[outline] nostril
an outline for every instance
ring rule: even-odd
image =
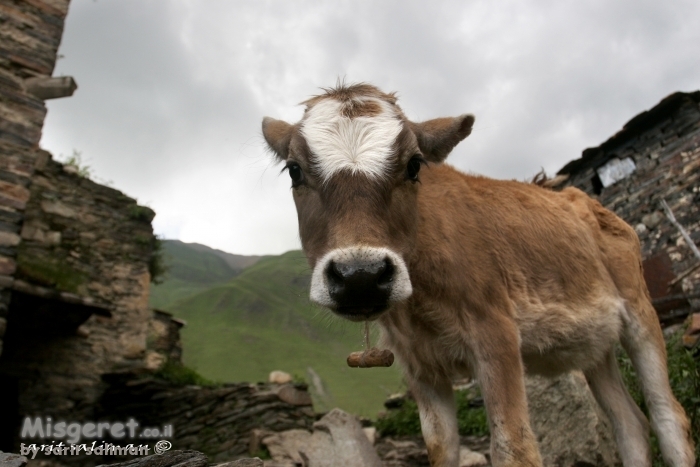
[[[385,287],[389,285],[393,281],[395,269],[393,264],[386,257],[382,266],[379,271],[380,273],[377,282],[378,287]]]
[[[326,277],[329,285],[336,287],[341,287],[344,282],[343,274],[339,268],[337,263],[331,261],[326,269]]]

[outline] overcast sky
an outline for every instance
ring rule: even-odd
[[[105,181],[158,212],[153,227],[159,235],[243,254],[271,254],[299,248],[296,217],[288,177],[265,151],[259,123],[265,115],[297,122],[303,111],[297,104],[343,76],[348,82],[367,81],[386,91],[398,91],[401,108],[413,121],[472,112],[477,118],[473,134],[456,148],[448,161],[460,169],[499,178],[527,179],[543,168],[551,175],[587,148],[598,145],[620,129],[625,122],[674,91],[700,90],[700,4],[697,0],[477,1],[354,1],[72,0],[54,75],[72,75],[80,86],[73,97],[46,102],[49,109],[41,145],[60,159],[78,150],[98,181]]]

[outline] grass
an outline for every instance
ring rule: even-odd
[[[409,399],[404,402],[402,406],[396,409],[391,409],[385,414],[379,417],[375,422],[375,426],[382,436],[393,436],[416,435],[421,433],[420,421],[416,402]]]
[[[170,277],[193,283],[204,284],[214,284],[228,281],[240,273],[240,270],[230,267],[225,260],[212,251],[199,251],[184,243],[171,241],[164,241],[164,249],[170,268]]]
[[[198,251],[181,242],[158,239],[157,252],[157,265],[160,272],[157,286],[151,287],[150,306],[159,309],[166,309],[178,301],[205,291],[211,287],[225,283],[241,272],[233,269],[223,259],[212,252]]]
[[[466,435],[481,436],[489,434],[488,422],[484,407],[474,403],[479,394],[477,390],[461,390],[455,392],[455,400],[457,407],[457,418],[459,435]],[[410,399],[405,401],[403,405],[397,409],[393,409],[377,419],[375,426],[383,436],[392,436],[415,435],[421,434],[420,421],[416,402]]]
[[[258,458],[261,460],[271,460],[272,458],[268,449],[264,447],[258,451],[251,454],[252,459],[253,458]]]
[[[130,219],[146,223],[150,223],[155,216],[155,212],[151,209],[145,206],[141,206],[137,204],[131,205],[128,210],[128,215]]]
[[[61,161],[64,165],[73,167],[75,170],[77,175],[81,177],[89,179],[92,178],[92,168],[83,161],[81,152],[75,149],[73,149],[72,155],[65,157],[65,161]],[[63,158],[63,155],[60,157]]]
[[[60,290],[73,293],[77,293],[79,286],[86,283],[87,275],[71,267],[69,263],[56,258],[48,257],[32,256],[32,252],[22,249],[20,245],[20,250],[17,259],[17,266],[18,270],[17,274],[19,278],[28,278],[34,282],[38,283],[45,286],[55,287]]]
[[[202,292],[210,288],[210,285],[193,283],[180,279],[169,277],[169,269],[161,282],[151,288],[149,303],[152,308],[161,309],[168,309],[177,302]]]
[[[203,377],[194,370],[179,363],[168,361],[154,376],[161,379],[178,386],[194,385],[210,387],[217,386],[218,384]]]
[[[148,268],[151,282],[154,284],[159,284],[163,282],[168,271],[168,267],[165,261],[164,246],[164,241],[158,236],[154,236],[148,241],[152,242],[152,249],[148,264]]]
[[[328,311],[312,306],[308,299],[310,272],[302,252],[294,251],[280,256],[266,257],[239,273],[223,269],[218,257],[200,257],[190,252],[175,259],[182,266],[175,276],[169,275],[163,284],[153,287],[151,305],[173,313],[188,323],[181,331],[185,364],[210,380],[236,382],[253,382],[266,381],[271,370],[281,370],[297,376],[297,380],[307,375],[309,366],[319,375],[326,390],[323,397],[316,392],[313,381],[308,380],[316,409],[326,410],[335,406],[362,416],[373,417],[382,409],[384,400],[389,394],[397,391],[402,381],[398,368],[353,369],[346,366],[346,359],[349,352],[363,349],[361,326],[332,316]]]

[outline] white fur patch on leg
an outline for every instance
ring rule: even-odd
[[[458,428],[456,414],[456,406],[450,385],[447,386],[448,391],[437,389],[427,384],[415,381],[411,386],[418,405],[422,433],[432,461],[437,463],[433,465],[448,466],[457,466],[460,458]]]
[[[659,440],[660,446],[664,460],[672,466],[693,466],[695,460],[687,442],[687,433],[679,419],[682,415],[676,412],[676,407],[680,407],[675,401],[668,382],[667,372],[663,370],[664,366],[660,361],[660,357],[652,348],[642,350],[642,356],[639,360],[643,363],[644,367],[639,369],[642,386],[650,413],[651,424]]]
[[[647,406],[649,410],[651,425],[658,438],[663,457],[667,464],[674,467],[693,467],[695,463],[695,456],[688,441],[688,420],[682,408],[673,395],[669,382],[666,363],[663,358],[663,350],[654,345],[654,339],[647,338],[648,333],[657,331],[647,331],[645,324],[637,315],[633,309],[627,314],[626,331],[626,349],[633,363],[641,384]]]

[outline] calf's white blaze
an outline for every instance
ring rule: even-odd
[[[413,291],[407,267],[401,256],[386,248],[363,246],[354,246],[354,247],[335,249],[324,255],[316,264],[313,271],[310,289],[310,300],[322,306],[333,308],[337,305],[330,295],[325,275],[325,270],[330,262],[346,263],[353,260],[382,261],[385,257],[393,264],[395,271],[391,291],[389,297],[389,303],[399,302],[409,297]]]
[[[324,183],[328,182],[335,173],[344,170],[363,174],[372,179],[380,179],[387,175],[394,144],[402,128],[402,124],[395,110],[387,103],[379,99],[363,98],[379,105],[382,111],[375,116],[358,116],[351,118],[342,115],[345,104],[334,99],[325,99],[314,105],[307,113],[301,127],[301,131],[311,152],[313,160]]]

